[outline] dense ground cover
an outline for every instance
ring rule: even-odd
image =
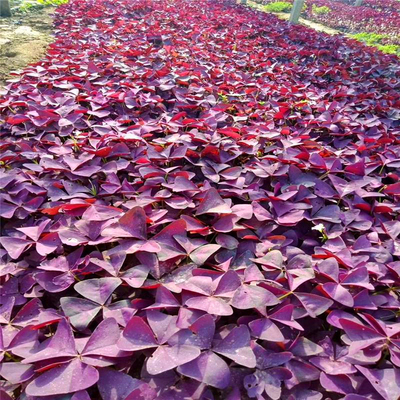
[[[400,1],[398,0],[363,0],[362,5],[364,7],[369,7],[373,8],[377,10],[388,11],[395,11],[400,12]],[[353,5],[355,4],[355,0],[338,0],[346,4]]]
[[[379,46],[387,45],[386,49],[382,48],[383,51],[394,51],[396,45],[400,55],[400,1],[396,0],[386,2],[386,0],[370,0],[358,8],[351,4],[338,0],[307,0],[303,12],[304,17],[308,19],[322,24],[329,27],[353,34],[362,33],[374,33],[380,35],[376,44]],[[266,5],[274,4],[277,0],[259,0]],[[286,2],[292,4],[294,0],[289,0]]]
[[[353,40],[328,36],[300,26],[290,26],[273,16],[224,1],[73,0],[56,11],[56,39],[43,62],[29,67],[7,86],[0,101],[1,123],[1,276],[0,341],[2,398],[34,399],[243,399],[248,398],[296,399],[397,400],[400,394],[399,256],[400,66],[396,57],[382,54]]]

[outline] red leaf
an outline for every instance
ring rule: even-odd
[[[17,114],[17,115],[12,116],[8,118],[6,122],[11,125],[15,125],[23,123],[28,121],[31,120],[27,117],[26,116]]]

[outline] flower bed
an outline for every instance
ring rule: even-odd
[[[367,32],[370,33],[375,33],[383,35],[382,39],[379,44],[384,45],[390,44],[400,46],[400,10],[389,5],[380,7],[377,5],[384,4],[382,0],[370,0],[371,2],[360,7],[356,7],[344,3],[338,0],[306,0],[305,7],[303,13],[305,18],[344,32],[354,34]],[[268,5],[274,3],[276,0],[262,0],[262,3]],[[399,0],[393,0],[397,3],[400,4]],[[288,1],[293,4],[293,0]]]
[[[1,295],[0,299],[1,399],[41,400],[226,399],[375,399],[394,400],[399,397],[400,337],[398,288],[400,284],[399,256],[400,68],[397,57],[384,55],[353,40],[318,33],[302,26],[290,26],[274,16],[222,1],[73,0],[56,11],[56,39],[44,61],[29,67],[6,87],[0,100],[1,126]]]
[[[399,0],[363,0],[362,5],[363,7],[367,7],[374,8],[374,9],[386,12],[390,12],[395,11],[399,13],[400,13],[400,4]],[[337,0],[349,5],[354,5],[356,1],[352,0]]]

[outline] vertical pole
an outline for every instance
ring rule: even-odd
[[[361,6],[363,2],[363,0],[356,0],[355,5],[356,6]]]
[[[0,16],[5,17],[11,17],[11,12],[10,7],[9,0],[0,0]]]
[[[297,24],[303,7],[304,3],[305,0],[294,0],[293,6],[292,8],[290,17],[289,22],[295,24]]]

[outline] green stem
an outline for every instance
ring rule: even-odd
[[[294,293],[291,291],[279,297],[278,300],[282,300],[287,297],[291,295],[292,294]]]
[[[13,361],[15,362],[19,362],[19,360],[14,357],[11,353],[5,352],[4,355],[9,358]]]

